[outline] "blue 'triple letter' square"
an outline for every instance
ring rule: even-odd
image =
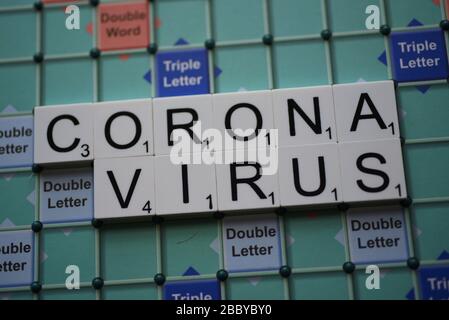
[[[182,281],[167,283],[164,287],[164,300],[221,300],[220,286],[217,280],[195,280],[193,281]]]
[[[399,32],[391,34],[391,58],[393,69],[394,79],[400,82],[406,82],[445,79],[449,77],[447,55],[444,37],[444,33],[439,29],[404,32]]]
[[[422,291],[422,300],[449,300],[449,266],[445,266],[439,266],[425,267],[421,268],[419,272],[421,289]]]
[[[208,59],[206,49],[193,49],[191,50],[179,50],[163,52],[159,52],[156,57],[157,71],[157,97],[163,97],[189,95],[206,94],[210,92],[209,87],[209,80]]]

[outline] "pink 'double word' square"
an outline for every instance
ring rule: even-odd
[[[147,0],[142,2],[100,4],[98,9],[97,26],[99,48],[103,51],[142,48],[147,47],[149,43],[149,8]]]

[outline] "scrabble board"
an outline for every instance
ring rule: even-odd
[[[449,295],[449,89],[448,81],[449,33],[449,0],[162,0],[142,1],[0,0],[0,299],[185,299],[281,299],[294,300],[317,299],[448,299]],[[41,146],[43,110],[58,113],[58,107],[80,113],[81,125],[98,118],[88,110],[100,102],[104,111],[133,99],[136,106],[153,101],[152,118],[142,130],[157,130],[165,121],[156,121],[159,108],[180,104],[207,93],[217,105],[224,92],[238,98],[248,94],[261,103],[290,95],[288,88],[323,92],[327,88],[336,116],[324,120],[344,124],[338,113],[354,92],[370,92],[365,105],[386,105],[383,100],[394,101],[391,121],[382,124],[393,139],[387,143],[368,129],[367,135],[353,138],[335,134],[333,139],[350,139],[361,151],[373,153],[366,140],[378,139],[375,149],[389,154],[395,164],[390,177],[404,169],[404,180],[372,203],[360,203],[356,190],[345,194],[348,200],[326,199],[303,206],[288,205],[295,195],[284,196],[280,177],[281,203],[257,207],[248,195],[246,205],[234,207],[210,200],[208,212],[190,214],[197,209],[172,209],[171,197],[144,208],[162,213],[130,219],[115,219],[112,203],[103,200],[101,210],[94,201],[94,185],[105,154],[112,155],[103,142],[87,142],[80,146],[81,165],[53,155]],[[377,265],[380,270],[379,289],[367,287],[367,265]],[[139,164],[139,152],[129,151],[134,160],[114,159],[117,167],[131,170]],[[68,146],[71,132],[54,126],[54,144]],[[211,171],[189,193],[220,180],[219,170]],[[306,154],[338,152],[329,146],[320,151],[321,141],[315,141]],[[145,151],[157,155],[164,147],[161,136]],[[80,27],[66,19],[75,12],[71,5],[79,8]],[[339,149],[346,159],[339,166],[350,163],[352,148]],[[377,175],[376,184],[386,177],[361,165],[366,174]],[[369,21],[378,13],[379,28],[368,28]],[[50,162],[60,162],[58,169],[44,166]],[[211,114],[212,103],[205,103],[206,112]],[[274,121],[283,115],[274,108]],[[279,145],[289,140],[280,134]],[[79,275],[79,289],[72,281]],[[168,166],[158,173],[174,171]],[[95,159],[89,146],[95,146]]]

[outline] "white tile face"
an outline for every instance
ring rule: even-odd
[[[273,90],[273,105],[275,125],[279,132],[279,147],[292,146],[298,146],[328,143],[332,143],[337,141],[337,135],[335,122],[334,109],[332,86],[322,86],[318,87],[287,89]]]
[[[281,202],[281,206],[296,206],[314,204],[325,204],[341,202],[343,199],[341,186],[338,147],[336,143],[311,146],[280,148],[279,155],[279,183]]]
[[[94,183],[95,187],[94,198],[94,215],[96,219],[111,218],[118,218],[142,216],[146,216],[155,214],[155,198],[154,175],[154,157],[146,156],[141,157],[102,159],[96,159],[94,163]]]
[[[242,161],[249,158],[241,160],[227,161],[216,165],[217,190],[218,196],[218,207],[220,211],[229,211],[249,209],[271,208],[279,206],[278,176],[277,172],[274,174],[263,174],[265,170],[257,160],[253,161]],[[219,159],[233,159],[233,151],[232,151],[216,152]]]
[[[345,202],[353,202],[379,200],[401,199],[406,198],[407,194],[405,182],[401,145],[399,139],[393,139],[368,142],[343,143],[339,145],[340,161],[342,174],[343,198]]]
[[[369,140],[388,139],[399,138],[399,129],[394,84],[392,81],[374,82],[337,85],[333,86],[335,109],[339,142],[365,141]]]
[[[93,142],[94,128],[94,113],[93,104],[81,104],[77,105],[51,106],[34,108],[34,125],[35,129],[34,142],[34,162],[38,164],[50,164],[62,162],[80,162],[93,160],[94,156]]]
[[[153,99],[154,111],[154,121],[155,151],[156,155],[165,155],[169,154],[175,141],[171,133],[175,130],[181,129],[184,133],[188,133],[190,150],[186,150],[187,153],[196,152],[200,152],[202,148],[208,148],[207,136],[203,136],[204,131],[213,127],[213,116],[212,95],[200,95],[196,96],[188,96],[164,98],[157,98]]]
[[[171,161],[170,156],[155,156],[155,182],[157,202],[157,214],[161,215],[185,213],[210,212],[218,211],[217,202],[215,171],[215,165],[211,164],[175,164]]]
[[[138,156],[150,155],[154,154],[153,145],[152,99],[145,99],[143,100],[133,100],[101,103],[94,105],[95,115],[94,137],[95,145],[95,158],[108,158]]]
[[[223,140],[228,141],[228,143],[223,142],[222,148],[218,147],[215,150],[230,150],[236,148],[252,148],[251,143],[256,143],[256,137],[266,140],[275,145],[277,144],[274,138],[268,139],[266,137],[267,132],[258,131],[256,135],[256,129],[273,129],[274,125],[272,101],[272,95],[270,90],[263,91],[230,93],[218,94],[213,95],[214,128],[218,129],[223,137]]]

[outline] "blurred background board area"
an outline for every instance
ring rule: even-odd
[[[387,299],[449,299],[449,72],[449,0],[121,0],[81,1],[59,0],[0,0],[0,146],[12,124],[23,129],[24,137],[19,143],[31,145],[20,159],[0,158],[0,299],[231,299],[329,299],[344,300]],[[224,218],[207,214],[159,220],[125,221],[101,224],[93,219],[93,191],[88,188],[74,193],[56,193],[60,200],[74,195],[88,201],[82,212],[67,210],[64,221],[43,205],[52,201],[45,190],[52,184],[74,181],[93,182],[92,168],[80,171],[63,169],[51,174],[33,169],[32,142],[27,140],[26,129],[32,130],[33,107],[39,106],[302,87],[378,81],[394,79],[408,199],[396,206],[315,208],[270,212],[244,212]],[[367,289],[365,268],[368,264],[380,267],[380,289]],[[78,290],[66,290],[66,280],[73,272],[69,265],[78,267],[81,282]],[[194,60],[200,61],[200,67],[184,71],[174,65],[168,70],[167,61],[189,63]],[[236,255],[255,256],[249,260],[239,260]],[[406,47],[400,42],[424,46]],[[0,147],[0,156],[8,150]]]

